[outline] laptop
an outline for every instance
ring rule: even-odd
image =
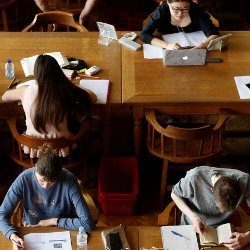
[[[199,65],[204,65],[205,63],[206,56],[207,50],[205,49],[193,49],[173,50],[167,50],[163,49],[163,62],[165,66],[180,66]]]

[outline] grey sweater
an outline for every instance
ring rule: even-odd
[[[222,214],[216,205],[213,194],[211,188],[213,187],[211,179],[212,175],[219,174],[230,177],[234,179],[239,183],[241,190],[241,196],[238,205],[242,202],[243,199],[246,199],[248,204],[250,204],[250,178],[249,174],[240,171],[235,169],[221,168],[217,168],[205,166],[200,166],[202,167],[197,167],[187,172],[185,177],[183,178],[173,187],[172,192],[178,196],[178,197],[183,198],[192,211],[196,213],[207,225],[217,226],[224,223],[229,222],[233,212],[227,212]],[[182,214],[181,224],[193,224],[186,215]]]

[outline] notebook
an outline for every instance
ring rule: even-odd
[[[164,65],[169,66],[178,66],[197,65],[204,65],[205,63],[207,49],[194,49],[174,50],[167,50],[163,49],[163,61]]]
[[[90,90],[97,95],[97,104],[106,104],[108,101],[109,88],[110,84],[109,80],[87,80],[84,79],[80,80],[79,86]]]
[[[34,68],[35,62],[38,56],[39,55],[37,55],[26,58],[22,58],[20,61],[25,75],[25,77],[32,76],[34,75]],[[59,52],[54,52],[50,53],[46,53],[44,54],[49,55],[55,58],[60,66],[63,67],[69,65],[69,63],[66,57],[64,56]]]
[[[198,243],[195,231],[193,225],[179,225],[177,226],[162,226],[161,229],[161,233],[163,245],[163,249],[166,250],[199,250]]]

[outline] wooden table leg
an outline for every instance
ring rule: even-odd
[[[135,106],[137,105],[133,106],[133,110],[134,126],[134,145],[135,155],[138,156],[140,155],[141,149],[142,131],[142,120],[144,117],[144,110],[143,106]]]

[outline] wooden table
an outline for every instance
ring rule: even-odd
[[[99,250],[104,249],[104,246],[101,237],[101,233],[102,231],[107,229],[107,227],[100,227],[88,234],[88,250]],[[26,234],[31,233],[45,233],[54,232],[67,231],[69,230],[62,229],[55,227],[42,227],[28,228],[23,227],[19,228],[19,233],[21,237]],[[138,247],[138,241],[139,243],[138,234],[138,227],[130,227],[126,228],[126,235],[132,250],[139,250]],[[12,250],[12,242],[8,239],[4,237],[2,233],[0,233],[0,249],[3,250]],[[72,231],[71,229],[70,233],[71,235],[72,249],[75,250],[77,249],[76,244],[76,236],[78,232],[76,231]]]
[[[0,35],[1,44],[0,55],[0,95],[2,95],[6,90],[10,82],[10,80],[5,77],[4,70],[4,65],[9,58],[13,61],[15,68],[15,74],[16,78],[25,81],[33,78],[25,78],[20,62],[21,58],[37,55],[48,52],[60,52],[67,56],[79,58],[85,60],[88,66],[96,65],[100,67],[101,71],[98,75],[101,79],[110,79],[110,89],[108,105],[93,105],[94,113],[98,108],[98,112],[103,119],[104,128],[103,132],[105,139],[103,139],[105,151],[108,151],[108,147],[110,130],[110,105],[114,105],[121,104],[121,46],[114,40],[108,47],[103,45],[98,45],[98,32],[88,32],[84,33],[76,32],[57,32],[53,33],[47,32],[1,32]],[[14,103],[9,104],[3,103],[0,99],[0,116],[6,116],[18,112],[22,112],[22,109]]]
[[[131,248],[131,250],[138,250],[142,247],[146,248],[150,248],[155,247],[162,248],[162,241],[161,236],[160,227],[154,226],[129,226],[125,228],[126,232],[126,235]],[[88,237],[88,250],[99,250],[104,249],[103,244],[101,237],[101,232],[108,227],[99,227],[90,233]],[[66,231],[62,229],[54,227],[48,227],[46,228],[44,227],[26,228],[20,227],[19,232],[20,236],[30,233],[38,233]],[[8,250],[12,249],[12,242],[6,238],[0,233],[0,249]],[[76,249],[76,239],[77,231],[70,231],[71,234],[72,248],[74,250]],[[248,231],[250,228],[238,228],[237,231],[244,232]],[[213,250],[225,250],[228,248],[213,248]],[[250,250],[250,246],[243,249]]]
[[[250,70],[249,66],[250,58],[250,31],[232,32],[232,38],[227,48],[222,51],[212,51],[208,53],[207,57],[219,57],[223,59],[223,63],[210,63],[200,66],[187,66],[165,67],[161,59],[143,59],[143,50],[135,52],[123,47],[122,50],[122,103],[133,105],[134,115],[134,130],[135,148],[138,155],[140,150],[141,132],[141,121],[144,116],[144,109],[148,107],[163,109],[170,114],[218,114],[221,108],[228,108],[232,114],[250,114],[250,100],[240,100],[233,76],[241,76],[250,75]]]

